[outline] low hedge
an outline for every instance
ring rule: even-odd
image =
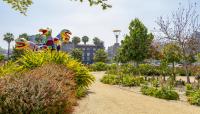
[[[90,68],[94,71],[106,71],[108,67],[109,66],[105,63],[101,62],[97,62],[93,64],[92,64]]]
[[[100,81],[105,84],[109,84],[114,85],[120,84],[119,83],[117,79],[117,76],[115,75],[107,75],[103,76],[103,77]]]
[[[151,87],[145,86],[144,85],[141,89],[142,94],[155,97],[157,98],[169,100],[178,100],[179,98],[179,97],[178,93],[170,89],[164,87],[160,88]]]
[[[124,76],[119,77],[121,76],[112,75],[108,74],[109,75],[105,75],[101,80],[102,83],[114,85],[119,85],[131,87],[134,86],[141,86],[139,85],[145,82],[143,77],[138,77],[126,75]]]
[[[123,76],[121,82],[122,85],[125,86],[131,87],[132,86],[140,86],[140,84],[144,83],[144,78],[142,77],[138,77],[132,76],[126,75],[128,76]]]

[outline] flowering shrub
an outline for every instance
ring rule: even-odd
[[[76,101],[75,95],[76,85],[74,79],[73,73],[67,69],[62,65],[48,64],[30,71],[25,74],[18,76],[12,77],[14,76],[7,76],[3,78],[0,79],[0,113],[5,114],[18,114],[45,113],[49,113],[53,114],[60,113],[70,113],[71,110]]]

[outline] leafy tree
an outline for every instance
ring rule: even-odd
[[[199,16],[196,3],[190,3],[189,2],[188,7],[189,8],[181,6],[175,11],[171,13],[173,14],[169,17],[165,17],[167,18],[162,17],[158,18],[157,23],[159,27],[158,29],[163,33],[163,36],[164,40],[172,41],[177,43],[181,49],[181,53],[183,57],[183,63],[187,77],[187,83],[190,83],[189,70],[189,66],[191,63],[191,58],[192,58],[198,53],[200,44],[199,40],[195,34],[200,30],[200,27]]]
[[[26,13],[29,7],[33,4],[33,0],[2,0],[5,2],[11,5],[14,10],[18,11],[23,14],[26,15]],[[108,0],[87,0],[89,2],[90,6],[97,5],[103,6],[101,7],[104,9],[106,9],[111,7],[113,7],[105,2]],[[82,2],[86,0],[84,0],[78,0],[79,1]],[[75,0],[76,2],[77,0]]]
[[[4,58],[5,58],[3,54],[0,54],[0,62],[4,60]]]
[[[156,60],[160,60],[162,57],[162,55],[160,51],[159,52],[159,47],[155,44],[151,44],[150,48],[149,49],[148,59],[149,58]]]
[[[176,76],[175,69],[175,62],[179,62],[181,60],[181,56],[182,56],[180,52],[181,52],[181,51],[180,47],[173,43],[168,43],[170,44],[166,44],[163,49],[162,51],[163,53],[163,59],[167,61],[168,63],[172,63],[173,78],[174,81],[176,78],[176,77],[175,74]]]
[[[4,35],[4,39],[2,40],[5,40],[8,44],[8,54],[7,55],[9,60],[10,50],[10,44],[13,40],[14,42],[14,35],[11,33],[7,33],[5,34]]]
[[[80,42],[80,37],[76,36],[75,35],[72,39],[72,43],[75,45],[79,44]]]
[[[94,61],[97,62],[104,62],[104,63],[108,61],[108,55],[105,51],[104,49],[98,49],[95,54],[94,57]]]
[[[22,33],[24,34],[20,34],[19,37],[20,38],[24,38],[28,40],[29,40],[29,37],[27,33]]]
[[[144,25],[140,20],[136,18],[136,19],[131,22],[129,26],[129,35],[126,35],[124,40],[122,42],[122,46],[121,44],[122,51],[120,56],[128,58],[126,60],[128,63],[129,61],[132,62],[132,61],[136,62],[137,67],[138,65],[138,64],[148,57],[149,51],[149,49],[151,45],[152,41],[154,37],[151,33],[149,35],[147,29]]]
[[[127,61],[126,55],[125,57],[123,53],[122,55],[122,48],[118,48],[116,55],[114,57],[114,61],[118,63],[126,63]]]
[[[75,59],[79,60],[80,62],[82,59],[82,55],[83,53],[81,49],[76,48],[71,51],[71,56]]]
[[[97,37],[96,36],[93,40],[93,42],[96,46],[100,46],[104,45],[104,42],[102,41]]]
[[[84,36],[83,35],[82,40],[84,42],[85,46],[86,44],[89,40],[89,37],[88,36]]]

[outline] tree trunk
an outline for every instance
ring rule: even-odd
[[[163,80],[165,83],[166,79],[166,76],[164,74],[163,76]]]
[[[173,61],[172,65],[173,71],[173,80],[176,81],[176,77],[175,70],[175,63]]]
[[[9,61],[10,49],[10,43],[8,43],[8,50],[7,55]]]
[[[187,63],[185,66],[185,70],[187,78],[187,83],[191,83],[190,80],[189,73],[188,69],[189,71]]]

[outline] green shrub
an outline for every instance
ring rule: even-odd
[[[179,97],[178,93],[170,89],[166,88],[160,88],[162,89],[157,89],[159,90],[155,91],[154,96],[158,98],[170,100],[178,100],[179,98]]]
[[[120,66],[120,71],[122,74],[131,75],[138,75],[139,73],[139,69],[135,67],[131,64],[124,64]]]
[[[120,76],[113,75],[107,74],[109,75],[105,75],[101,80],[101,82],[106,83],[104,84],[109,84],[113,85],[120,84],[124,86],[132,87],[133,86],[141,86],[139,85],[145,82],[143,77],[136,77],[127,75],[119,77]]]
[[[95,79],[89,72],[89,71],[84,65],[77,61],[71,58],[67,53],[61,52],[53,52],[47,51],[39,52],[27,51],[15,62],[11,62],[7,64],[4,66],[0,67],[0,76],[10,75],[13,74],[20,73],[20,72],[36,68],[48,63],[53,63],[65,65],[69,70],[72,70],[75,75],[75,77],[77,92],[82,89],[79,88],[86,88],[82,90],[85,90],[90,86]]]
[[[144,78],[142,77],[137,77],[126,75],[124,76],[122,76],[121,84],[124,86],[130,86],[128,87],[135,86],[140,86],[141,83],[144,83]]]
[[[192,92],[190,92],[190,94],[188,96],[188,100],[190,104],[196,105],[200,106],[200,89]]]
[[[151,64],[140,64],[139,67],[140,73],[145,76],[159,76],[160,74],[160,72],[159,67],[150,65]]]
[[[5,56],[2,54],[0,54],[0,62],[4,60]]]
[[[178,93],[168,88],[163,87],[159,89],[154,87],[143,86],[141,89],[142,94],[150,96],[153,96],[157,98],[171,100],[178,100],[179,98],[179,97]]]
[[[118,65],[116,64],[111,64],[110,66],[109,64],[106,72],[106,74],[111,74],[116,75],[118,73],[117,70],[118,69],[120,69]]]
[[[151,79],[151,85],[154,87],[159,87],[159,81],[157,79],[153,79],[152,81]]]
[[[107,84],[115,85],[119,83],[119,81],[116,75],[107,75],[103,76],[103,78],[101,80],[102,83]]]
[[[76,96],[77,98],[81,98],[85,96],[86,96],[87,92],[87,88],[83,88],[81,87],[79,88],[78,88],[76,92]]]
[[[157,91],[157,88],[151,87],[151,88],[147,86],[142,86],[141,89],[142,94],[150,96],[154,96],[155,91]]]
[[[192,84],[186,84],[186,96],[191,96],[189,95],[195,92],[195,89]]]
[[[106,63],[101,62],[97,62],[93,64],[92,63],[92,67],[93,71],[106,71],[108,67]]]
[[[43,66],[27,72],[25,74],[18,76],[12,77],[14,76],[8,76],[1,78],[0,79],[0,113],[3,114],[57,114],[70,113],[72,109],[72,107],[76,102],[75,94],[76,86],[73,74],[63,65],[48,64]]]
[[[176,73],[180,76],[186,76],[186,73],[184,67],[179,67],[181,68],[176,68]],[[189,71],[189,76],[193,75],[191,71]]]

